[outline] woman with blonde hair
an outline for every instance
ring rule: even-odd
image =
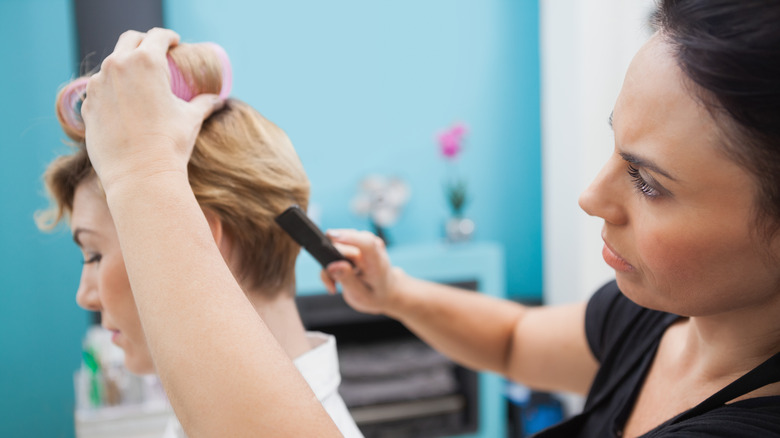
[[[235,99],[228,99],[231,77],[230,64],[223,50],[215,44],[178,44],[167,53],[170,89],[181,101],[209,99],[203,93],[219,93],[223,102],[220,109],[211,115],[194,134],[194,147],[186,166],[187,181],[216,246],[230,273],[274,340],[274,346],[293,362],[310,387],[306,395],[319,401],[345,436],[361,437],[338,392],[340,379],[334,336],[305,332],[295,304],[295,262],[301,248],[273,221],[277,215],[293,204],[306,208],[309,196],[309,181],[290,141],[284,132],[245,103]],[[74,153],[56,158],[46,170],[45,182],[54,202],[53,207],[38,217],[41,228],[49,229],[67,217],[75,241],[84,253],[84,265],[76,300],[82,308],[100,313],[102,326],[111,331],[113,342],[124,350],[126,367],[134,373],[153,373],[159,359],[149,352],[156,346],[181,357],[194,353],[213,355],[219,366],[212,371],[230,379],[235,371],[230,352],[218,349],[199,351],[197,347],[211,330],[206,324],[192,324],[185,336],[163,342],[147,339],[136,305],[142,310],[164,311],[155,304],[134,299],[135,289],[133,271],[125,269],[124,249],[107,202],[112,185],[106,185],[98,176],[87,152],[90,123],[84,124],[80,109],[89,78],[75,79],[59,93],[56,108],[63,129],[74,142]],[[180,381],[192,365],[186,360],[172,373],[160,372],[163,381]],[[145,252],[143,258],[147,263],[162,257],[166,260],[186,260],[186,254]],[[242,333],[233,338],[223,338],[220,348],[239,349],[247,334]],[[183,436],[179,423],[171,421],[165,436]],[[187,309],[189,301],[199,299],[182,291],[177,307]],[[159,322],[165,326],[178,324],[174,317]],[[161,212],[176,210],[174,203],[160,207]],[[220,399],[208,398],[204,403],[217,403]],[[152,171],[156,165],[152,161],[145,171]],[[176,393],[170,396],[176,408]],[[221,293],[217,287],[209,293]],[[230,409],[227,402],[221,409]]]

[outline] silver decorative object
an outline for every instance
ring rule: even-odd
[[[471,219],[460,217],[452,217],[445,223],[445,230],[447,241],[452,243],[470,241],[473,235],[475,230],[475,224]]]

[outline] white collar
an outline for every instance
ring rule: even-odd
[[[341,381],[335,337],[321,332],[307,332],[306,337],[311,346],[310,350],[296,358],[293,362],[314,392],[318,400],[322,401],[337,392]]]
[[[339,396],[340,405],[344,406],[337,391],[341,381],[335,337],[321,332],[306,332],[306,338],[312,348],[292,361],[312,389],[319,401],[324,403],[334,395]],[[172,415],[168,422],[163,438],[180,438],[187,437],[176,417]],[[334,418],[340,428],[345,427],[355,431],[351,436],[361,436],[345,408],[342,408],[344,415],[340,411],[336,412],[339,416]],[[342,416],[348,420],[339,421]],[[328,413],[333,417],[335,412]]]

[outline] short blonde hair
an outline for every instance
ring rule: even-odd
[[[240,252],[239,270],[234,273],[242,284],[269,294],[286,292],[294,293],[295,261],[301,248],[275,223],[274,218],[293,203],[307,209],[309,194],[309,182],[298,156],[285,132],[245,103],[235,99],[228,99],[224,107],[205,121],[197,138],[188,169],[190,185],[201,207],[212,211],[218,216]],[[95,175],[86,151],[83,129],[75,128],[62,113],[61,101],[67,97],[61,91],[58,96],[57,114],[64,131],[74,142],[74,153],[56,158],[46,169],[43,180],[54,204],[47,210],[39,213],[37,220],[40,229],[50,229],[72,213],[74,193],[78,185]],[[212,65],[219,60],[209,55],[209,46],[181,44],[168,52],[197,93],[220,91],[219,68],[201,68],[202,64]],[[190,72],[197,72],[199,76],[195,78]]]

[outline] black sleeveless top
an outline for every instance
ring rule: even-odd
[[[632,410],[642,384],[664,332],[679,316],[643,308],[626,298],[613,280],[597,291],[588,304],[586,315],[586,334],[590,347],[601,366],[591,387],[582,413],[556,426],[539,432],[534,438],[619,437]],[[726,404],[731,400],[768,384],[780,381],[780,352],[695,407],[674,417],[645,434],[642,438],[679,437],[742,437],[747,438],[780,437],[780,396],[762,397]]]

